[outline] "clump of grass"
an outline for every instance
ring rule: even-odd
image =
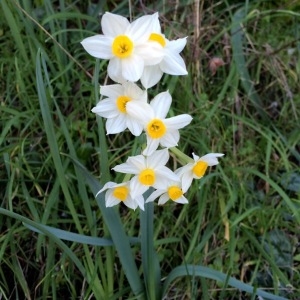
[[[27,219],[69,231],[96,237],[108,237],[109,233],[95,199],[84,181],[84,176],[75,168],[70,156],[82,162],[99,180],[111,175],[100,172],[107,168],[99,158],[103,145],[99,143],[99,126],[90,110],[98,100],[98,83],[105,83],[106,62],[95,62],[84,51],[79,44],[82,39],[99,31],[99,17],[107,10],[127,16],[135,16],[159,10],[162,23],[171,38],[189,36],[189,45],[183,54],[189,70],[188,77],[173,78],[165,76],[151,96],[168,88],[173,96],[173,114],[188,112],[194,117],[192,125],[182,131],[180,146],[187,153],[225,152],[226,156],[218,167],[192,188],[188,193],[189,205],[181,207],[170,204],[155,208],[154,235],[161,265],[162,277],[167,276],[174,267],[183,263],[206,266],[290,299],[298,299],[300,295],[298,235],[299,229],[299,166],[300,162],[299,111],[300,107],[299,72],[299,15],[289,3],[269,4],[263,1],[232,3],[228,1],[217,3],[192,2],[184,5],[177,1],[157,2],[146,6],[140,3],[132,7],[125,1],[118,4],[108,1],[86,4],[69,1],[34,3],[1,0],[3,16],[0,21],[0,38],[5,46],[1,47],[0,106],[1,118],[0,148],[1,242],[0,255],[1,259],[0,290],[5,298],[25,298],[30,299],[76,297],[104,299],[110,297],[128,298],[132,296],[123,270],[119,270],[119,261],[113,247],[98,247],[69,241],[61,242],[30,231],[24,224]],[[182,299],[200,298],[236,299],[250,296],[212,280],[192,276],[184,281],[174,281],[167,294],[167,298]],[[107,154],[110,166],[121,163],[134,146],[130,134],[125,133],[108,139],[111,151]],[[120,207],[120,213],[127,234],[134,237],[139,235],[138,213]],[[41,71],[45,85],[45,94],[36,87],[36,59],[39,50],[42,54]],[[225,64],[212,73],[208,65],[213,57],[222,58]],[[133,246],[138,266],[140,259],[139,246]],[[70,259],[69,249],[76,254]],[[82,275],[82,270],[88,275],[85,279]]]

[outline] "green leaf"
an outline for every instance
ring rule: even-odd
[[[147,299],[152,300],[161,299],[161,278],[159,262],[157,255],[154,249],[153,223],[153,214],[154,206],[153,202],[145,203],[145,211],[140,210],[141,237],[142,264],[146,289],[147,293]],[[153,189],[149,189],[144,195],[145,199],[149,196]]]
[[[91,174],[87,170],[82,164],[77,161],[78,160],[72,159],[76,167],[81,171],[85,178],[87,183],[95,196],[103,217],[105,223],[108,228],[111,235],[112,240],[118,253],[119,258],[127,278],[132,290],[135,295],[143,295],[144,290],[133,255],[131,249],[129,239],[126,235],[122,224],[119,216],[116,212],[114,208],[107,208],[105,205],[104,193],[100,194],[96,197],[96,195],[102,186],[96,178]]]
[[[63,250],[65,254],[69,256],[71,260],[72,260],[84,277],[87,275],[84,267],[78,258],[69,247],[51,232],[45,226],[35,222],[27,218],[15,213],[5,209],[1,208],[0,209],[0,213],[15,219],[21,222],[22,222],[28,226],[31,226],[50,238],[51,239]]]
[[[243,28],[242,24],[245,20],[246,15],[245,12],[245,7],[240,8],[242,9],[237,10],[233,16],[232,20],[231,37],[231,41],[233,53],[233,59],[235,63],[238,74],[239,74],[241,83],[247,95],[254,106],[262,118],[267,119],[269,118],[263,109],[262,102],[254,87],[253,80],[251,80],[248,70],[246,61],[243,49],[244,49],[244,32],[245,28]]]
[[[114,245],[111,239],[105,238],[93,237],[75,233],[59,229],[45,225],[39,224],[45,229],[50,232],[58,238],[64,240],[66,240],[83,244],[87,244],[89,245],[106,247]],[[25,226],[29,229],[35,232],[43,234],[40,230],[33,226],[24,223],[24,227]],[[136,244],[141,242],[138,238],[129,238],[131,244]]]
[[[258,296],[264,297],[264,299],[275,300],[286,300],[288,299],[278,296],[274,295],[259,289],[256,289],[250,285],[244,283],[232,277],[228,277],[227,274],[217,271],[211,269],[207,267],[200,266],[194,265],[183,265],[175,268],[171,272],[167,277],[164,283],[163,288],[163,296],[165,296],[166,292],[172,281],[180,277],[186,276],[201,277],[211,279],[225,283],[225,282],[229,285],[239,290],[247,292],[252,294],[256,294]]]

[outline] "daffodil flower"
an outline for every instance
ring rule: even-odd
[[[169,91],[158,94],[150,103],[150,107],[147,114],[141,114],[137,111],[133,111],[132,109],[128,109],[131,115],[140,120],[144,123],[147,140],[147,145],[143,153],[145,155],[151,155],[158,147],[160,145],[167,148],[177,146],[180,136],[178,129],[183,128],[191,122],[192,118],[189,114],[184,114],[169,118],[165,118],[168,112],[171,105],[172,99]]]
[[[147,89],[152,87],[158,83],[164,73],[172,75],[186,75],[188,74],[185,63],[179,53],[182,51],[186,44],[188,38],[181,38],[176,40],[170,41],[161,32],[161,27],[158,19],[154,23],[154,28],[149,37],[150,42],[159,44],[162,48],[163,58],[160,63],[153,65],[149,66],[145,66],[144,71],[141,78],[141,82],[143,86]]]
[[[106,99],[100,101],[91,111],[100,116],[107,118],[106,127],[107,134],[115,134],[124,131],[127,127],[133,135],[138,136],[140,135],[143,129],[143,123],[128,113],[127,107],[131,107],[131,110],[141,114],[147,114],[148,109],[147,98],[147,92],[142,90],[135,84],[130,82],[125,82],[127,83],[101,86],[100,90],[100,94],[107,97]]]
[[[194,162],[189,163],[175,171],[176,174],[181,177],[182,181],[182,188],[183,192],[187,191],[191,184],[193,179],[199,179],[203,177],[206,171],[209,166],[213,166],[218,164],[218,157],[221,157],[225,154],[219,153],[213,153],[207,154],[201,157],[198,156],[193,153],[193,158]]]
[[[105,196],[105,201],[106,207],[111,207],[116,205],[122,202],[128,207],[135,210],[138,206],[140,209],[144,210],[144,199],[142,195],[139,195],[133,198],[130,192],[130,183],[126,182],[119,184],[112,182],[107,182],[102,189],[98,192],[96,196],[106,190],[107,190]]]
[[[86,51],[91,55],[97,58],[105,59],[109,59],[108,70],[109,77],[116,82],[122,83],[127,80],[133,82],[140,79],[144,70],[144,66],[157,64],[161,61],[162,57],[161,45],[157,43],[153,43],[149,42],[149,37],[154,28],[154,24],[158,21],[158,12],[152,15],[142,16],[131,23],[124,17],[114,14],[106,12],[103,16],[101,22],[102,30],[103,34],[97,35],[84,39],[81,43]]]
[[[146,157],[142,155],[132,156],[127,159],[126,163],[121,164],[114,167],[113,170],[118,172],[130,174],[134,174],[135,175],[130,181],[131,196],[135,198],[140,195],[147,191],[150,187],[154,187],[156,189],[162,189],[168,184],[169,180],[180,181],[179,177],[175,173],[165,166],[169,158],[169,153],[167,149],[155,151],[152,155]]]
[[[147,198],[146,203],[154,201],[155,199],[159,197],[158,205],[162,205],[164,204],[170,199],[176,203],[184,204],[188,203],[188,200],[184,197],[181,185],[181,182],[177,181],[174,181],[170,180],[166,186],[162,189],[159,189],[155,191]]]

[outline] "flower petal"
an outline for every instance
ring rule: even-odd
[[[167,149],[163,149],[161,150],[155,151],[153,154],[147,157],[147,167],[149,167],[155,169],[160,166],[163,166],[168,162],[169,158],[169,153]]]
[[[127,128],[126,123],[126,119],[124,115],[122,114],[120,114],[116,117],[107,119],[106,124],[106,128],[107,134],[115,134],[119,133],[123,131]]]
[[[177,130],[168,130],[168,131],[160,140],[160,145],[167,148],[173,147],[177,146],[180,136],[179,131]]]
[[[144,87],[145,88],[147,89],[152,87],[158,83],[162,77],[163,73],[160,68],[158,63],[157,65],[149,66],[145,66],[144,71],[141,78],[141,82]]]
[[[136,201],[135,201],[130,197],[129,197],[124,201],[122,202],[128,207],[135,210],[137,208],[138,204]]]
[[[135,155],[137,156],[132,156],[127,159],[127,163],[134,169],[136,170],[133,174],[137,174],[146,167],[146,158],[142,155]]]
[[[111,47],[113,40],[111,37],[107,37],[103,35],[94,35],[96,36],[89,37],[84,39],[81,43],[85,50],[92,56],[98,58],[105,59],[109,59],[113,57],[113,53],[112,52]]]
[[[184,127],[188,125],[192,121],[192,117],[190,115],[186,114],[182,114],[180,115],[165,119],[165,125],[166,125],[168,129],[179,129]]]
[[[187,204],[188,202],[188,201],[182,194],[182,196],[174,201],[174,202],[182,204]]]
[[[167,193],[164,194],[160,196],[162,197],[159,198],[158,205],[163,205],[164,204],[170,199]]]
[[[103,189],[100,189],[97,193],[95,197],[96,197],[105,190],[110,188],[116,185],[116,183],[114,182],[108,182],[101,188]]]
[[[163,72],[172,75],[187,75],[188,73],[186,68],[185,63],[181,56],[177,53],[165,50],[166,53],[163,60],[160,63],[160,67]]]
[[[159,44],[155,42],[145,42],[145,43],[138,45],[136,45],[135,50],[135,54],[142,58],[144,62],[145,65],[154,65],[159,64],[162,60],[164,56],[164,48]]]
[[[105,118],[114,118],[118,116],[119,114],[116,108],[116,106],[110,99],[106,99],[99,102],[98,103],[91,111],[96,114]]]
[[[149,186],[143,185],[139,182],[138,177],[139,176],[135,176],[131,179],[130,183],[131,195],[134,199],[143,194],[149,189]]]
[[[157,177],[162,178],[160,177],[164,178],[169,181],[171,180],[173,181],[180,182],[180,180],[179,176],[169,169],[168,167],[163,166],[156,170],[156,173]]]
[[[108,85],[100,86],[100,94],[109,98],[113,98],[113,99],[118,97],[123,94],[124,94],[124,87],[120,84],[111,84],[113,85]]]
[[[165,190],[157,190],[155,191],[147,198],[146,203],[151,202],[152,202],[157,198],[160,196],[161,196],[162,193],[165,193]]]
[[[145,125],[147,122],[154,118],[154,112],[152,108],[147,102],[137,101],[129,101],[126,106],[126,110],[129,116],[139,121],[140,123]]]
[[[192,154],[194,161],[198,161],[200,157],[194,153],[192,153]]]
[[[169,50],[175,53],[180,53],[184,48],[187,42],[187,37],[183,38],[181,38],[176,40],[170,41],[169,42],[167,47],[168,49]]]
[[[108,74],[108,75],[113,81],[121,83],[125,81],[122,74],[122,67],[121,60],[115,57],[114,57],[110,59],[107,70]]]
[[[144,102],[147,102],[147,92],[142,90],[139,86],[131,82],[127,82],[122,85],[124,88],[125,95],[126,95],[133,99]]]
[[[158,17],[158,13],[155,13],[151,15],[147,15],[140,17],[134,21],[129,25],[131,26],[127,28],[126,33],[127,34],[132,37],[134,41],[137,41],[141,43],[146,42],[149,38],[150,35],[154,28],[155,24],[156,21],[157,23]]]
[[[209,153],[211,154],[207,154],[203,156],[199,159],[199,161],[203,161],[207,163],[209,167],[210,166],[213,166],[218,164],[219,163],[217,157],[221,157],[225,155],[221,153]]]
[[[156,149],[157,151],[157,149],[159,145],[160,139],[154,139],[150,138],[147,134],[147,145],[145,149],[143,151],[143,155],[148,156],[153,154]]]
[[[135,136],[140,136],[143,130],[143,125],[141,123],[137,122],[137,120],[133,118],[127,117],[127,119],[126,123],[127,127],[131,133]]]
[[[114,170],[114,171],[128,174],[138,174],[142,168],[143,169],[145,166],[145,159],[142,155],[138,155],[138,156],[128,158],[126,163],[123,163],[115,166],[115,167],[111,169]]]
[[[154,109],[155,115],[158,118],[164,119],[166,116],[170,108],[172,102],[172,98],[169,92],[168,91],[157,94],[154,98],[150,103],[151,107]]]
[[[130,25],[129,21],[124,17],[119,15],[106,12],[103,16],[101,20],[101,23],[102,31],[105,35],[113,37],[123,34]]]
[[[182,190],[184,194],[187,190],[188,190],[192,183],[193,179],[193,177],[192,172],[185,172],[184,174],[183,172],[182,179]]]
[[[134,82],[138,81],[141,77],[143,72],[144,66],[144,62],[142,58],[139,56],[134,54],[129,57],[125,59],[122,59],[121,63],[122,65],[122,75],[124,78],[125,79],[129,81]]]
[[[144,198],[143,196],[139,196],[134,199],[137,204],[140,208],[140,209],[144,210],[144,202],[145,204]]]

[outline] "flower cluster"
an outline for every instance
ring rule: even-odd
[[[208,167],[218,164],[218,158],[224,155],[220,153],[213,153],[200,157],[193,153],[193,159],[189,158],[185,165],[174,171],[165,166],[169,159],[169,148],[176,147],[180,138],[179,130],[192,122],[192,118],[188,113],[172,117],[167,117],[172,101],[171,94],[167,91],[158,94],[150,101],[148,100],[147,89],[152,87],[158,83],[164,73],[172,75],[187,75],[186,66],[180,54],[186,44],[186,38],[169,41],[162,32],[157,13],[140,17],[131,23],[124,17],[110,13],[105,13],[101,22],[103,34],[90,37],[83,40],[82,45],[89,54],[97,58],[108,59],[108,75],[116,84],[100,86],[100,94],[106,98],[100,101],[91,111],[106,119],[106,134],[117,134],[127,129],[135,136],[146,134],[147,143],[140,155],[129,157],[125,163],[115,166],[112,170],[127,174],[123,183],[107,182],[98,193],[106,192],[105,196],[106,206],[110,207],[122,202],[130,208],[134,209],[138,207],[144,211],[144,203],[153,201],[159,197],[158,204],[164,204],[170,199],[180,204],[189,203],[184,194],[189,188],[193,180],[201,178],[205,173]],[[155,191],[145,200],[143,195],[150,187]],[[144,89],[140,88],[136,83],[139,80]]]

